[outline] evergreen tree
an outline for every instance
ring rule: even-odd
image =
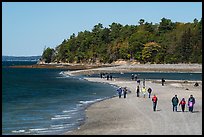
[[[94,26],[92,30],[90,31],[85,30],[85,31],[78,32],[78,35],[72,34],[68,39],[64,39],[63,42],[54,49],[48,48],[44,50],[42,57],[46,62],[75,62],[82,63],[80,62],[93,63],[99,61],[103,63],[111,63],[119,59],[130,60],[135,60],[141,63],[151,62],[152,63],[202,63],[202,17],[200,21],[193,19],[192,23],[188,23],[172,22],[170,19],[162,18],[160,24],[156,23],[154,24],[146,22],[143,18],[138,21],[139,25],[126,25],[124,26],[119,23],[114,22],[107,28],[100,23]]]

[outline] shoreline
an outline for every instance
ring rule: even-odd
[[[202,81],[196,81],[200,86],[195,88],[192,86],[195,81],[189,81],[186,83],[182,80],[167,80],[166,84],[163,88],[160,82],[156,80],[150,80],[146,81],[147,86],[153,87],[153,93],[159,96],[159,104],[164,102],[164,105],[158,106],[158,111],[155,113],[152,112],[151,105],[151,101],[147,99],[147,102],[143,102],[143,98],[137,98],[135,94],[135,81],[117,79],[113,81],[107,81],[106,79],[96,78],[84,78],[91,82],[103,82],[123,87],[126,86],[133,93],[128,94],[126,99],[119,100],[118,97],[114,96],[92,104],[86,109],[86,119],[84,123],[77,129],[71,132],[63,133],[66,135],[80,135],[80,134],[84,135],[91,134],[95,135],[106,134],[125,134],[123,135],[132,134],[139,134],[143,135],[147,134],[154,135],[179,134],[202,134]],[[182,96],[187,100],[190,94],[194,95],[196,99],[195,113],[193,114],[185,113],[183,118],[181,113],[176,114],[172,112],[171,105],[167,100],[171,100],[174,94],[178,94],[179,100],[180,100]],[[75,71],[66,72],[66,74],[71,75],[77,75],[84,74],[84,71],[93,73],[93,70],[81,70]],[[158,129],[153,128],[153,119],[148,118],[148,113],[153,113],[154,118],[159,121]],[[194,125],[193,131],[190,130],[190,122],[187,122],[183,119],[191,117],[192,121],[196,121],[196,124],[192,124]],[[147,107],[142,105],[140,106],[136,105],[138,102],[146,104],[148,103],[148,110],[143,110],[142,107]],[[122,107],[117,105],[118,101],[123,101],[126,111],[122,111]],[[176,119],[181,122],[180,125],[177,121],[175,125],[171,123],[171,119]],[[151,130],[146,132],[145,127],[151,124]],[[124,112],[128,112],[133,118],[125,118],[122,116],[128,117],[130,116]],[[186,125],[184,129],[178,129],[182,124]],[[111,68],[98,68],[102,71],[106,70]],[[135,106],[139,107],[138,109],[132,110]],[[137,124],[138,120],[141,125],[139,127]],[[138,116],[142,113],[144,116],[142,117]],[[162,121],[159,120],[159,117],[162,118]],[[165,108],[167,104],[169,108]],[[161,126],[165,124],[165,128]],[[134,116],[137,115],[140,119]],[[122,126],[119,129],[118,125]],[[168,128],[168,122],[170,122]],[[165,87],[166,89],[168,92],[165,91]],[[166,109],[166,111],[162,109]],[[178,116],[174,116],[174,114]],[[136,121],[133,119],[137,119]],[[180,119],[176,118],[179,117]]]

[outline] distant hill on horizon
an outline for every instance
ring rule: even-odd
[[[37,61],[42,57],[40,56],[4,56],[3,54],[2,59],[2,61]]]

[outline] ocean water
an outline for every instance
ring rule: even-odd
[[[10,61],[8,62],[2,62],[2,134],[5,135],[24,135],[29,134],[36,135],[40,134],[42,135],[47,134],[51,135],[62,134],[67,131],[71,131],[79,127],[84,122],[85,118],[85,108],[91,104],[98,101],[117,95],[116,90],[117,87],[109,84],[89,82],[83,79],[84,76],[71,77],[63,74],[65,70],[55,69],[39,69],[7,68],[4,66],[15,65],[29,65],[37,63],[35,62]],[[159,79],[162,77],[166,79],[181,80],[202,80],[202,73],[143,73],[134,73],[132,74],[137,74],[139,79]],[[127,73],[122,74],[118,73],[112,73],[113,78],[118,77],[126,79],[130,79],[132,73]],[[99,73],[91,76],[92,77],[99,77]]]
[[[37,62],[20,62],[3,62],[2,65],[2,109],[2,134],[4,135],[33,134],[31,135],[43,134],[41,135],[48,134],[50,135],[55,134],[62,134],[67,131],[70,131],[77,128],[81,124],[85,121],[85,108],[92,103],[101,100],[111,97],[116,95],[116,87],[107,84],[103,84],[85,81],[82,77],[71,77],[62,74],[64,70],[56,69],[40,69],[6,68],[5,66],[11,65],[34,64]]]

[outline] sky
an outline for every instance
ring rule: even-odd
[[[163,17],[170,19],[174,22],[185,22],[183,23],[192,22],[196,18],[200,21],[202,14],[202,2],[2,2],[2,55],[19,56],[29,56],[42,55],[43,49],[46,47],[54,48],[58,45],[61,44],[64,39],[68,39],[72,33],[78,34],[78,32],[87,30],[91,31],[95,25],[99,23],[103,24],[103,27],[109,27],[113,22],[122,24],[123,25],[138,25],[138,21],[141,19],[145,19],[145,22],[159,23]]]

